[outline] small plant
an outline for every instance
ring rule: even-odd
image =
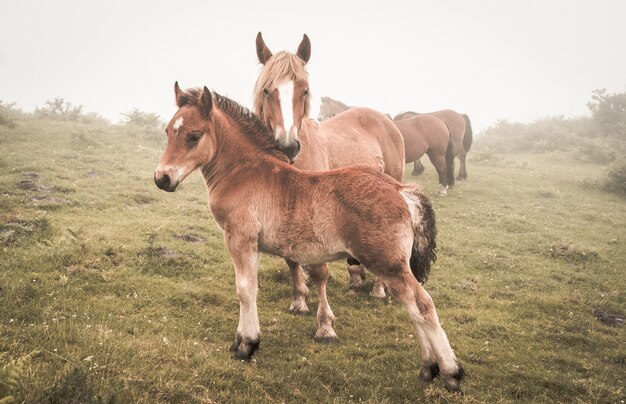
[[[0,362],[4,362],[0,370],[0,404],[13,403],[15,400],[11,393],[21,382],[22,379],[25,372],[25,367],[29,365],[31,361],[39,352],[35,351],[16,359],[12,359],[7,353],[0,353]]]

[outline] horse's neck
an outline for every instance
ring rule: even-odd
[[[299,139],[301,143],[301,149],[297,158],[294,164],[297,168],[308,170],[317,171],[328,170],[328,166],[326,156],[324,145],[323,133],[320,132],[317,124],[312,120],[306,117],[299,132]]]
[[[244,136],[239,127],[234,123],[232,119],[219,111],[214,118],[215,143],[215,150],[213,158],[207,163],[202,166],[201,170],[207,187],[210,193],[215,188],[221,184],[227,176],[235,172],[246,168],[246,163],[253,161],[257,161],[260,153],[256,149]]]

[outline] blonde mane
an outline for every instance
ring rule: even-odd
[[[288,80],[301,81],[308,81],[308,73],[305,68],[305,63],[301,58],[294,54],[284,51],[280,51],[273,55],[269,59],[263,67],[255,85],[253,99],[253,112],[263,119],[263,99],[265,90],[272,91],[284,82]],[[304,116],[309,117],[310,101],[310,92],[304,101]]]

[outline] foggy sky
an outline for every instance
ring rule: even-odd
[[[259,72],[254,40],[260,30],[272,52],[286,49],[295,52],[304,32],[312,41],[312,55],[308,67],[313,98],[311,117],[316,118],[321,96],[331,96],[352,105],[367,106],[392,114],[407,110],[424,112],[448,107],[469,114],[477,131],[501,119],[528,121],[551,115],[586,115],[592,89],[605,88],[610,92],[626,92],[626,1],[547,1],[484,1],[403,1],[381,0],[253,1],[67,1],[0,0],[0,99],[30,111],[58,95],[116,123],[132,107],[161,115],[167,122],[174,112],[173,82],[178,80],[182,88],[205,85],[249,107],[253,85]]]

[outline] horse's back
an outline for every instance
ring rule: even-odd
[[[456,151],[460,152],[463,147],[463,143],[466,127],[466,121],[462,114],[450,109],[444,109],[446,110],[435,111],[427,113],[428,114],[439,118],[445,122],[449,129],[452,143]]]
[[[417,115],[413,117],[393,122],[399,129],[403,137],[405,146],[405,162],[411,162],[417,160],[428,151],[441,152],[445,153],[449,138],[448,128],[442,120],[432,115]]]
[[[324,137],[324,142],[327,146],[330,168],[343,167],[354,164],[364,164],[382,167],[384,172],[396,179],[401,180],[404,167],[404,142],[401,134],[392,121],[383,114],[370,108],[359,107],[347,110],[321,123],[318,129],[319,135]]]

